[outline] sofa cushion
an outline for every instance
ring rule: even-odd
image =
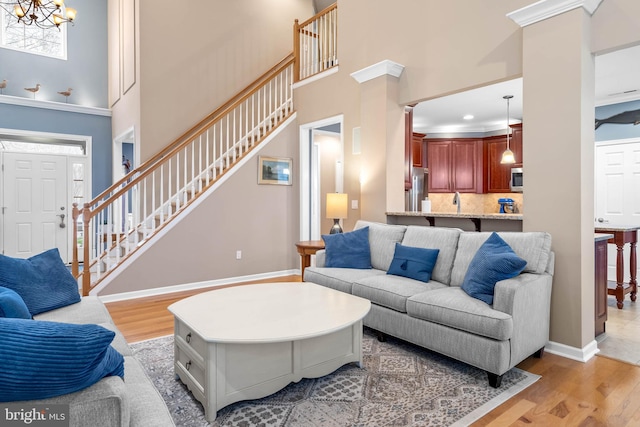
[[[0,287],[0,317],[9,318],[14,318],[31,319],[31,315],[26,305],[20,295],[11,289],[3,287]]]
[[[4,402],[21,400],[40,399],[74,392],[90,386],[106,376],[117,376],[124,377],[124,359],[110,344],[116,334],[97,325],[82,325],[22,319],[12,319],[0,318],[0,401]]]
[[[451,280],[451,272],[458,244],[458,239],[463,230],[452,228],[417,226],[408,226],[401,244],[414,247],[439,249],[439,254],[432,274],[432,278],[437,281],[445,284],[449,284]]]
[[[367,299],[372,303],[392,309],[396,311],[404,313],[407,311],[406,306],[407,298],[419,293],[445,287],[447,286],[433,280],[427,283],[399,276],[387,275],[380,275],[369,277],[358,280],[353,283],[352,294]]]
[[[83,296],[79,303],[35,315],[34,319],[40,320],[80,324],[93,324],[112,323],[112,319],[105,305],[101,302],[97,296]]]
[[[387,273],[388,274],[406,277],[425,282],[429,282],[438,256],[439,250],[406,246],[396,243],[394,257]]]
[[[510,315],[493,309],[483,302],[468,295],[458,287],[446,287],[421,293],[407,299],[407,312],[409,316],[440,324],[496,340],[505,340],[510,339],[513,331],[513,320]]]
[[[400,225],[392,225],[358,220],[354,228],[355,230],[365,227],[369,227],[369,240],[371,256],[371,264],[372,268],[380,270],[387,271],[393,258],[396,243],[401,242],[407,227]]]
[[[516,255],[528,262],[523,271],[530,273],[542,274],[547,267],[549,260],[551,249],[551,237],[549,233],[543,232],[498,232],[497,234],[512,248]],[[492,232],[462,232],[458,242],[458,249],[455,258],[451,275],[451,286],[461,286],[470,263],[478,249],[490,236]]]
[[[58,249],[54,248],[26,259],[12,257],[0,255],[0,285],[14,290],[21,296],[32,315],[76,303],[80,300],[78,284],[60,258]]]
[[[371,268],[371,258],[369,242],[369,232],[367,227],[350,232],[327,235],[322,235],[325,245],[326,267],[341,268],[346,268],[367,269]]]
[[[304,281],[314,283],[334,289],[343,292],[352,294],[352,286],[355,281],[368,277],[382,275],[386,275],[385,271],[373,269],[360,269],[307,267],[304,274]]]
[[[508,279],[519,275],[526,265],[526,261],[516,255],[507,243],[499,237],[497,233],[492,233],[490,237],[483,243],[476,253],[469,266],[461,287],[467,294],[492,306],[495,285],[499,281]]]

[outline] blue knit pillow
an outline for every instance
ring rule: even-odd
[[[388,270],[387,274],[402,276],[425,282],[429,282],[439,254],[439,249],[422,248],[406,246],[396,243],[395,248],[394,257]]]
[[[0,318],[16,318],[31,319],[31,315],[26,305],[21,297],[14,291],[8,288],[0,287]]]
[[[322,235],[325,245],[325,267],[349,268],[360,269],[371,269],[371,258],[369,242],[369,226],[349,232],[326,235]]]
[[[57,247],[26,259],[16,258],[0,255],[0,285],[13,290],[21,296],[32,315],[34,315],[79,302],[80,298],[77,282],[63,263]]]
[[[90,386],[106,376],[119,376],[124,378],[124,357],[109,345],[116,334],[98,325],[88,324],[79,325],[35,320],[0,318],[0,402],[5,402],[48,398],[78,391]]]
[[[495,285],[499,281],[515,277],[521,273],[526,266],[527,262],[516,255],[511,248],[498,234],[494,232],[490,236],[477,251],[470,264],[467,271],[461,287],[466,293],[473,297],[481,300],[490,305],[494,304],[493,303]]]

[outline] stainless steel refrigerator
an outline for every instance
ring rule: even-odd
[[[414,167],[412,170],[412,175],[411,180],[412,184],[412,188],[405,191],[405,210],[408,211],[416,212],[421,210],[421,203],[428,195],[427,189],[428,179],[428,168],[418,168]]]

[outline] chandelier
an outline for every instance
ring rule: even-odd
[[[7,13],[16,17],[18,21],[26,25],[34,25],[40,28],[59,28],[60,25],[67,22],[73,22],[77,13],[76,9],[69,7],[64,7],[64,0],[15,0],[13,1],[6,1],[0,2],[0,5]],[[13,5],[13,11],[8,9]]]

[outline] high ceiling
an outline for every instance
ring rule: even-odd
[[[414,109],[414,132],[427,133],[487,132],[506,128],[507,105],[503,95],[513,95],[510,104],[510,123],[522,122],[522,79],[520,78],[420,103]],[[640,99],[640,45],[595,57],[595,93],[596,105],[603,105]],[[468,114],[473,115],[474,119],[466,120],[462,117]]]

